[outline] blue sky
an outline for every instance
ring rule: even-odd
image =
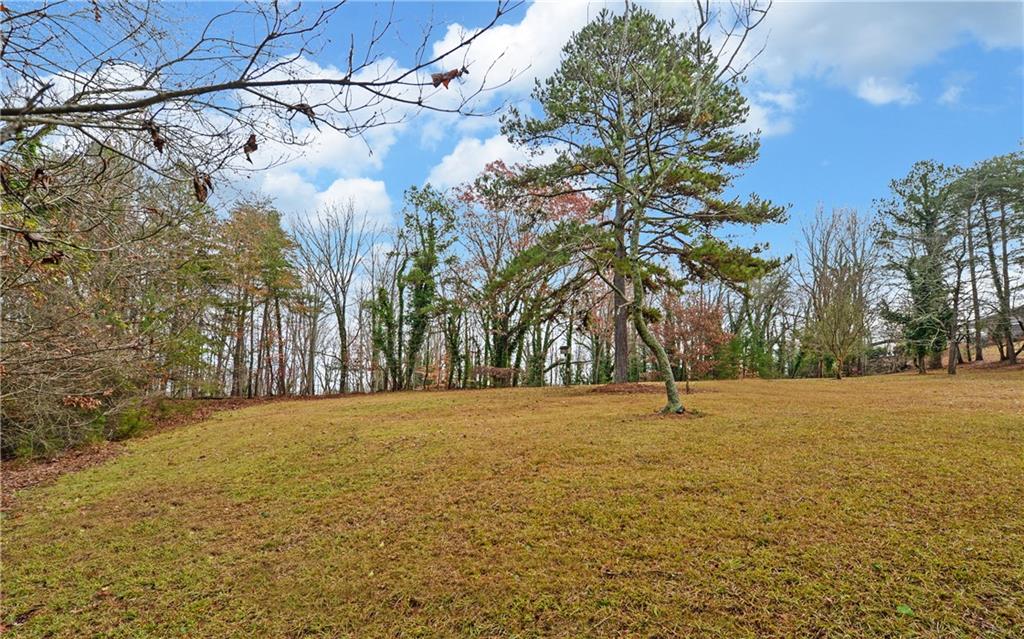
[[[951,164],[966,164],[1019,148],[1024,135],[1024,22],[1021,3],[902,2],[898,3],[777,2],[758,37],[767,46],[750,71],[746,91],[753,105],[751,125],[763,131],[761,160],[736,183],[739,193],[753,192],[792,206],[790,223],[757,231],[756,240],[771,242],[776,253],[788,253],[799,234],[799,227],[818,207],[849,206],[868,212],[874,199],[886,195],[888,181],[905,174],[915,160],[932,159]],[[351,197],[381,220],[392,219],[400,209],[403,189],[430,179],[445,187],[469,177],[490,160],[519,161],[524,155],[499,137],[496,118],[471,119],[423,113],[395,127],[374,132],[364,141],[325,140],[318,148],[304,149],[298,162],[271,169],[254,180],[266,193],[275,195],[281,208],[295,216],[332,199]],[[469,52],[471,74],[463,90],[475,87],[487,62],[499,58],[492,78],[516,76],[514,80],[476,105],[485,111],[510,103],[527,104],[534,77],[545,77],[557,64],[560,45],[601,7],[618,8],[621,4],[561,1],[523,5]],[[397,26],[380,51],[405,66],[412,62],[413,46],[426,24],[432,24],[434,47],[488,21],[495,8],[491,2],[398,2],[393,8]],[[391,6],[357,2],[345,7],[328,28],[332,42],[311,59],[321,67],[343,66],[349,33],[366,34],[373,18],[384,19]],[[648,4],[657,14],[687,22],[690,2]]]

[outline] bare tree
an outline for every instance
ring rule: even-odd
[[[805,337],[808,346],[835,359],[835,377],[841,380],[843,364],[865,346],[869,333],[870,308],[876,283],[877,251],[867,223],[852,210],[836,209],[830,215],[819,209],[813,222],[804,229],[803,261],[799,268],[799,283],[805,294],[809,308]]]
[[[356,274],[374,243],[377,233],[370,225],[366,216],[357,214],[354,202],[350,201],[343,205],[329,205],[317,212],[311,217],[295,223],[295,231],[299,245],[299,251],[305,272],[316,288],[326,299],[334,314],[338,332],[339,346],[338,360],[341,392],[347,392],[349,372],[349,349],[350,343],[347,326],[349,294]]]
[[[516,0],[498,0],[492,20],[443,52],[427,54],[433,31],[427,26],[414,46],[414,59],[406,68],[383,53],[385,37],[394,37],[395,16],[389,14],[366,33],[351,35],[339,66],[322,68],[311,58],[330,44],[324,32],[330,20],[341,19],[345,2],[306,8],[298,3],[256,2],[232,6],[196,26],[185,8],[140,0],[115,0],[89,3],[60,0],[4,7],[0,15],[0,148],[5,206],[2,231],[34,236],[36,242],[72,242],[83,226],[110,221],[92,219],[84,225],[60,215],[44,214],[55,203],[74,194],[47,187],[62,182],[54,177],[86,157],[100,160],[89,178],[95,182],[110,179],[108,161],[115,157],[129,158],[128,171],[137,165],[190,185],[199,201],[205,201],[215,186],[215,175],[227,166],[236,170],[274,164],[284,159],[269,150],[304,144],[330,129],[351,137],[407,118],[422,110],[470,114],[474,97],[489,89],[488,68],[474,69],[474,84],[450,82],[469,73],[468,47],[520,3]]]

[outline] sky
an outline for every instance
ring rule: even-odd
[[[886,196],[889,181],[906,174],[915,161],[929,159],[960,166],[1019,149],[1024,141],[1024,4],[1017,2],[776,2],[751,45],[765,47],[748,72],[744,91],[751,103],[749,127],[761,131],[761,158],[736,181],[736,194],[754,193],[791,207],[788,223],[759,228],[751,238],[771,245],[773,254],[793,252],[801,227],[819,207],[850,207],[870,213],[874,199]],[[470,75],[452,91],[470,91],[484,80],[482,71],[492,64],[487,81],[510,80],[473,103],[474,109],[493,115],[471,118],[422,112],[355,141],[327,135],[299,153],[294,160],[251,177],[250,186],[274,198],[286,217],[306,215],[318,206],[350,198],[370,216],[383,222],[397,220],[405,188],[429,182],[446,188],[472,178],[490,161],[518,162],[527,157],[500,136],[498,114],[511,103],[529,109],[534,79],[547,77],[558,65],[561,46],[602,7],[621,11],[621,3],[557,1],[524,4],[478,41],[468,53]],[[363,2],[346,5],[328,26],[329,43],[309,58],[322,68],[345,67],[349,36],[365,37],[373,20],[384,20],[393,12],[395,26],[381,45],[381,53],[407,67],[414,61],[415,44],[430,24],[429,49],[439,51],[463,32],[484,25],[494,13],[494,2],[398,2],[394,5]],[[692,2],[645,3],[656,14],[688,24]],[[208,4],[194,6],[199,13],[215,10]]]

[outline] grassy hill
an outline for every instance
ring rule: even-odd
[[[657,393],[611,394],[584,388],[411,393],[272,404],[216,415],[209,421],[130,443],[124,456],[20,494],[15,511],[3,514],[2,620],[9,636],[216,637],[535,636],[1020,636],[1024,619],[1024,370],[851,379],[701,383],[687,400],[702,417],[658,417],[652,413],[664,403]]]

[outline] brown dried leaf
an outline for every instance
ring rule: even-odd
[[[162,154],[166,143],[166,139],[162,137],[158,127],[154,122],[150,121],[145,126],[145,130],[150,134],[152,143],[158,152]]]
[[[256,151],[258,147],[255,133],[251,134],[243,147],[243,152],[245,153],[246,159],[252,165],[250,154]]]
[[[213,190],[212,178],[207,174],[197,174],[193,176],[193,186],[196,199],[201,203],[205,203],[209,195]]]
[[[463,75],[468,75],[468,69],[464,66],[459,69],[453,69],[446,72],[431,74],[432,83],[435,88],[442,84],[447,89],[449,86],[450,81]]]

